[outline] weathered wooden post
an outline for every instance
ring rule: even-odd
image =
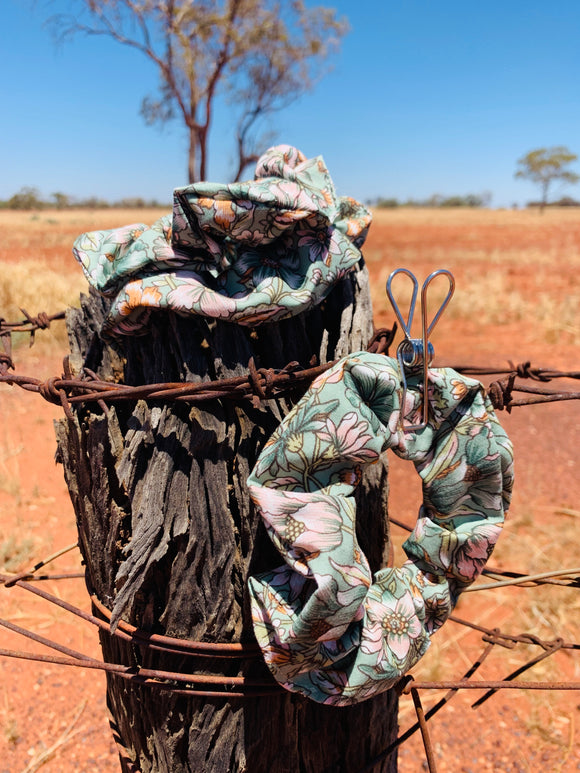
[[[127,623],[139,629],[139,635],[122,639],[103,631],[100,639],[105,661],[158,671],[262,680],[267,690],[230,687],[201,688],[208,696],[177,682],[160,687],[139,676],[131,680],[109,673],[107,689],[108,704],[120,747],[122,771],[292,773],[355,772],[386,747],[397,734],[397,696],[393,690],[348,708],[329,708],[278,688],[255,650],[247,588],[247,577],[280,561],[248,497],[245,482],[264,443],[289,409],[289,400],[267,396],[239,401],[217,398],[201,403],[138,399],[107,406],[91,402],[75,409],[73,420],[62,419],[58,427],[59,447],[76,516],[88,587],[93,596],[95,611],[128,632]],[[110,303],[94,293],[82,300],[82,309],[67,312],[73,372],[93,371],[99,378],[132,385],[166,382],[204,382],[244,375],[255,368],[281,368],[294,361],[307,368],[315,357],[321,364],[365,348],[373,332],[367,271],[361,261],[337,282],[322,302],[294,316],[254,327],[201,316],[185,317],[170,309],[153,312],[145,335],[110,338],[102,335]],[[386,464],[372,466],[358,490],[358,539],[374,571],[384,564],[388,548]],[[222,645],[243,644],[242,651],[222,657],[208,646],[209,654],[172,647],[151,648],[160,637]],[[396,771],[396,754],[376,766],[376,771]]]

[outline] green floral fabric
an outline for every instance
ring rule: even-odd
[[[358,262],[371,218],[369,212],[352,198],[338,197],[322,157],[307,160],[301,152],[289,146],[277,146],[266,152],[258,162],[255,181],[228,184],[200,183],[175,190],[173,213],[148,226],[140,223],[116,229],[83,234],[75,241],[73,251],[89,282],[102,293],[115,298],[103,331],[113,334],[143,333],[153,309],[168,308],[183,314],[195,314],[253,325],[294,315],[321,302],[336,282]]]
[[[415,433],[402,432],[402,420],[418,422],[421,408],[420,378],[410,378],[403,407],[401,377],[396,360],[379,355],[361,353],[347,357],[317,379],[266,444],[248,481],[251,495],[285,564],[250,580],[254,630],[270,670],[282,685],[321,703],[343,705],[360,701],[392,686],[426,651],[431,636],[449,616],[461,591],[477,578],[498,539],[510,498],[513,478],[512,445],[497,420],[482,385],[449,369],[429,370],[429,421],[427,427]],[[416,526],[404,545],[408,559],[401,567],[383,568],[373,576],[355,535],[356,508],[353,493],[364,465],[373,463],[389,448],[402,458],[412,461],[423,482],[423,499]]]

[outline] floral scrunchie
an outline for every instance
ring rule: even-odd
[[[89,282],[102,294],[115,297],[103,331],[113,334],[143,333],[153,309],[168,308],[185,315],[192,313],[251,326],[292,316],[320,303],[337,281],[356,265],[361,256],[360,249],[371,221],[370,212],[352,198],[338,197],[322,158],[308,159],[297,149],[283,145],[269,149],[258,161],[255,181],[228,184],[200,183],[174,190],[173,215],[164,216],[150,227],[140,224],[83,234],[74,243],[73,251]]]
[[[324,704],[345,705],[363,700],[385,690],[418,661],[428,647],[430,636],[449,616],[460,592],[478,577],[499,536],[510,499],[513,479],[512,444],[499,424],[481,384],[450,369],[429,370],[429,423],[418,433],[403,433],[401,412],[408,422],[419,416],[422,397],[417,379],[409,378],[405,407],[401,406],[402,388],[397,360],[363,352],[345,358],[318,379],[267,442],[248,481],[251,495],[285,564],[249,580],[255,634],[271,672],[283,686]],[[356,539],[354,490],[364,464],[374,463],[387,448],[414,463],[423,483],[423,501],[415,528],[403,546],[409,559],[400,567],[380,569],[373,577]]]

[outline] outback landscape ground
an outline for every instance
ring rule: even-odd
[[[391,325],[394,319],[383,288],[392,269],[407,267],[422,281],[433,270],[444,267],[454,272],[457,293],[432,335],[437,365],[506,365],[509,361],[564,370],[580,370],[580,210],[521,211],[396,209],[377,211],[363,252],[371,275],[375,326]],[[498,414],[515,446],[516,482],[511,512],[490,564],[497,569],[527,573],[579,569],[580,481],[576,466],[580,444],[580,402],[572,401],[520,408]],[[64,773],[112,773],[120,769],[106,714],[103,676],[97,672],[0,657],[0,773]],[[483,692],[460,692],[428,723],[439,773],[537,773],[564,773],[580,770],[580,693],[570,691],[548,692],[504,690],[474,710],[470,706]],[[52,423],[62,412],[38,396],[0,384],[0,572],[17,573],[76,540],[74,517],[60,467],[54,464],[55,441]],[[86,284],[70,253],[73,239],[83,231],[157,219],[159,211],[71,211],[12,212],[0,210],[0,316],[10,321],[22,319],[21,307],[32,313],[57,311],[76,302]],[[506,587],[463,594],[456,611],[457,617],[511,634],[530,633],[546,641],[580,642],[580,601],[577,588],[546,585],[539,587]],[[95,630],[17,588],[0,590],[0,617],[93,656],[99,656]],[[460,678],[484,649],[480,633],[449,621],[434,638],[431,648],[412,673],[420,681]],[[38,332],[33,348],[23,336],[17,337],[14,357],[18,373],[44,378],[60,374],[67,343],[63,323],[54,323],[51,330]],[[391,470],[390,514],[412,524],[420,502],[419,480],[414,471],[393,458]],[[522,680],[580,682],[580,651],[564,647],[523,674]],[[530,644],[507,649],[496,645],[475,678],[502,679],[541,651]],[[89,605],[82,578],[43,582],[47,590],[88,610]],[[426,770],[422,741],[417,733],[399,750],[400,773]],[[49,565],[50,573],[80,572],[79,553],[73,549]],[[0,629],[0,648],[47,652],[4,629]],[[412,701],[407,695],[400,700],[401,733],[416,720]],[[392,526],[397,561],[401,561],[402,528]],[[442,692],[420,693],[426,710],[440,698]],[[578,382],[563,380],[557,387],[578,391]],[[445,287],[433,287],[433,309]],[[402,305],[407,289],[401,284]]]

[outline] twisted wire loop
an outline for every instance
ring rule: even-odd
[[[36,330],[42,330],[49,329],[53,321],[58,320],[64,320],[66,315],[66,311],[60,311],[53,314],[49,314],[45,312],[40,312],[35,316],[28,313],[24,308],[19,308],[26,319],[10,322],[0,317],[0,336],[15,332],[30,333],[32,344]]]
[[[368,353],[384,354],[388,354],[390,348],[393,344],[398,327],[396,321],[391,328],[385,328],[375,329],[373,335],[368,344],[367,349]]]
[[[14,363],[12,359],[12,342],[10,333],[5,332],[0,332],[0,340],[4,351],[0,351],[0,376],[5,376],[8,374],[8,370],[14,370]],[[1,331],[1,327],[4,320],[0,317],[0,331]]]
[[[493,406],[497,410],[506,410],[509,414],[513,408],[520,406],[580,399],[580,392],[547,390],[539,387],[531,387],[515,383],[517,373],[511,373],[507,378],[492,382],[488,388],[488,392]],[[514,399],[513,392],[527,393],[532,396],[526,398]],[[553,375],[551,378],[561,377],[576,378],[568,373],[562,373],[557,376]],[[535,380],[542,381],[547,379],[536,378]]]

